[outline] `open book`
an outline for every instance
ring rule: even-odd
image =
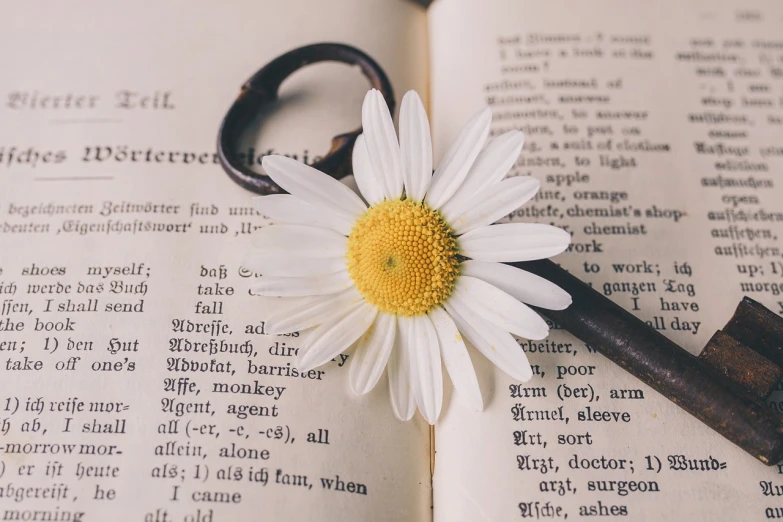
[[[469,412],[446,379],[443,415],[433,430],[418,415],[407,424],[394,419],[385,380],[365,397],[351,394],[347,377],[350,353],[302,376],[292,362],[307,332],[274,338],[265,331],[266,308],[247,291],[255,275],[240,267],[255,229],[269,222],[252,210],[251,195],[226,178],[214,155],[217,127],[245,78],[269,60],[294,47],[320,41],[342,41],[364,49],[388,71],[398,97],[415,88],[429,106],[436,162],[470,115],[486,104],[493,109],[492,135],[521,128],[528,139],[511,175],[530,174],[543,182],[539,196],[507,219],[552,223],[573,232],[573,247],[555,261],[696,354],[745,294],[783,313],[783,209],[783,8],[776,2],[437,0],[427,12],[413,2],[385,0],[225,2],[52,3],[34,0],[6,8],[0,44],[0,520],[128,522],[350,521],[673,520],[762,520],[783,518],[783,468],[764,466],[555,325],[547,341],[519,340],[536,373],[530,383],[516,383],[471,350],[484,396],[485,412]],[[322,152],[332,136],[358,126],[366,84],[358,72],[339,65],[317,65],[298,73],[283,85],[281,106],[240,152],[250,165],[271,151],[307,160]],[[774,394],[770,407],[783,408]]]

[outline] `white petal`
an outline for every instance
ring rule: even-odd
[[[440,353],[436,331],[429,318],[425,315],[413,317],[401,317],[397,320],[401,323],[409,323],[407,343],[410,350],[411,364],[412,387],[416,401],[422,414],[429,424],[435,424],[442,408],[443,390],[443,380]]]
[[[533,377],[532,369],[522,348],[510,334],[482,319],[469,310],[464,308],[456,311],[451,299],[443,305],[456,324],[459,330],[471,343],[477,349],[489,360],[502,371],[514,379],[524,382],[528,381]]]
[[[491,121],[491,110],[487,107],[472,117],[450,148],[443,157],[434,174],[430,188],[425,199],[432,208],[437,209],[447,201],[457,190],[464,180],[471,166],[484,145],[488,134]]]
[[[460,267],[460,274],[481,279],[499,288],[519,300],[530,305],[551,310],[562,310],[570,306],[572,300],[569,294],[553,283],[539,276],[506,264],[469,260],[462,263]]]
[[[339,179],[340,183],[344,184],[346,186],[353,192],[358,195],[361,200],[361,193],[356,182],[355,178],[353,174],[348,174]],[[363,203],[365,203],[362,198]]]
[[[382,94],[377,89],[372,89],[366,94],[362,108],[362,125],[370,161],[374,169],[383,180],[386,198],[391,199],[400,197],[403,189],[402,169],[400,157],[400,150],[392,119],[386,102]]]
[[[533,310],[510,295],[489,283],[477,278],[461,275],[457,280],[453,294],[450,299],[459,301],[469,308],[480,317],[511,333],[528,339],[537,340],[546,338],[549,330],[547,323]]]
[[[270,218],[273,222],[284,224],[294,224],[326,227],[345,235],[350,233],[351,222],[321,206],[314,206],[309,204],[297,197],[289,194],[276,194],[253,198],[254,209]]]
[[[315,226],[293,225],[269,225],[255,231],[253,238],[254,246],[259,249],[258,255],[273,257],[282,255],[319,258],[341,257],[345,255],[347,247],[347,238],[335,231]]]
[[[304,277],[294,277],[264,276],[257,278],[256,283],[251,286],[251,291],[254,295],[289,297],[309,296],[333,294],[338,293],[353,286],[353,282],[346,270],[332,274]]]
[[[504,178],[518,158],[524,143],[524,134],[520,131],[512,130],[491,141],[479,155],[469,171],[463,183],[453,197],[443,205],[442,212],[455,212],[454,208],[463,205],[475,195],[487,187],[495,184]]]
[[[444,214],[447,221],[456,235],[463,234],[479,227],[491,224],[523,205],[537,193],[540,187],[540,183],[537,179],[527,176],[521,176],[502,181],[483,190],[468,202],[466,211],[462,214],[453,218],[448,215]]]
[[[356,182],[362,195],[370,205],[376,204],[384,199],[385,185],[372,165],[369,156],[365,139],[364,134],[360,134],[357,138],[354,145],[352,159],[353,171]]]
[[[242,263],[243,267],[257,274],[288,277],[321,275],[335,273],[346,269],[346,261],[344,257],[314,258],[282,254],[278,256],[272,256],[262,250],[255,250],[247,255]]]
[[[411,384],[410,349],[407,343],[408,333],[408,326],[404,327],[398,319],[394,345],[388,363],[388,373],[390,396],[393,411],[398,419],[405,421],[409,420],[415,412],[416,404],[415,398]]]
[[[568,247],[571,237],[569,233],[562,229],[549,225],[529,223],[505,223],[475,229],[459,237],[458,241],[461,254],[467,257],[483,261],[509,262],[534,260],[548,258],[561,253]]]
[[[262,167],[271,178],[283,189],[311,205],[326,209],[343,220],[343,225],[352,226],[357,216],[365,211],[367,207],[358,195],[345,185],[337,180],[305,164],[284,156],[276,155],[263,157]]]
[[[473,409],[480,412],[483,408],[483,401],[480,388],[472,362],[462,338],[454,322],[443,308],[438,307],[429,312],[429,316],[437,333],[443,362],[455,388]]]
[[[370,329],[362,335],[350,365],[349,378],[352,390],[359,395],[367,393],[374,388],[385,368],[393,347],[396,331],[396,318],[390,314],[379,313]]]
[[[335,295],[333,294],[318,296],[312,296],[304,299],[302,303],[294,307],[279,307],[267,318],[266,323],[269,333],[273,335],[280,335],[308,329],[320,325],[338,315],[344,315],[365,300],[356,289],[352,287]]]
[[[420,98],[415,91],[408,91],[403,98],[400,111],[399,121],[400,147],[403,170],[402,168],[405,190],[408,198],[418,201],[423,201],[432,178],[432,148],[430,128],[426,112]]]
[[[289,326],[282,323],[289,317],[299,315],[303,310],[308,310],[313,306],[323,301],[334,297],[334,295],[329,295],[325,296],[311,296],[275,298],[259,296],[255,299],[260,299],[262,303],[267,303],[265,309],[269,311],[269,315],[266,316],[264,321],[265,331],[267,335],[283,335],[298,331],[298,325]]]
[[[298,356],[297,365],[300,372],[306,372],[324,364],[344,351],[360,337],[372,324],[378,312],[376,308],[365,302],[352,309],[347,315],[333,317],[322,324],[311,333],[308,339],[306,351]]]

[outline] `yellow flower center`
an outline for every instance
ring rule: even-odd
[[[358,218],[348,238],[347,259],[348,271],[357,288],[366,300],[381,311],[394,315],[411,316],[422,315],[443,303],[450,295],[459,272],[458,252],[457,243],[450,228],[438,212],[430,208],[426,203],[403,199],[386,200],[371,207]]]

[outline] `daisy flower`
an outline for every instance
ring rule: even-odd
[[[354,145],[353,170],[362,199],[346,185],[306,165],[281,155],[264,157],[263,170],[288,194],[254,198],[255,208],[276,222],[257,231],[257,249],[245,260],[245,267],[262,274],[252,289],[255,295],[281,297],[266,322],[270,333],[279,335],[313,328],[297,355],[298,368],[303,373],[326,363],[356,343],[349,369],[349,383],[356,394],[365,394],[374,387],[387,367],[392,407],[399,420],[410,420],[417,406],[426,420],[433,425],[441,412],[443,393],[442,363],[460,397],[477,410],[483,409],[482,395],[464,339],[511,378],[527,382],[533,374],[524,352],[513,336],[537,340],[548,336],[548,324],[526,304],[549,309],[565,309],[572,298],[557,286],[531,273],[502,263],[546,258],[563,252],[570,243],[570,233],[546,224],[515,223],[493,224],[535,196],[541,183],[529,176],[504,178],[522,150],[524,134],[513,130],[486,144],[492,114],[488,108],[473,116],[434,171],[429,123],[420,98],[413,90],[404,96],[399,113],[399,141],[388,108],[379,90],[367,93],[362,108],[363,133]]]

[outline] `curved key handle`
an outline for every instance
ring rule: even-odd
[[[252,171],[238,160],[234,151],[238,150],[239,141],[247,127],[262,108],[276,100],[279,88],[283,81],[298,69],[317,62],[334,61],[358,66],[373,87],[381,91],[392,113],[394,108],[394,98],[391,84],[385,73],[375,61],[363,52],[348,45],[333,43],[321,43],[297,48],[274,59],[256,73],[242,86],[242,90],[224,118],[219,131],[217,144],[219,161],[226,172],[236,183],[249,190],[262,195],[285,193],[267,175]],[[329,152],[311,166],[338,179],[351,172],[350,163],[353,146],[362,129],[357,129],[334,137]]]

